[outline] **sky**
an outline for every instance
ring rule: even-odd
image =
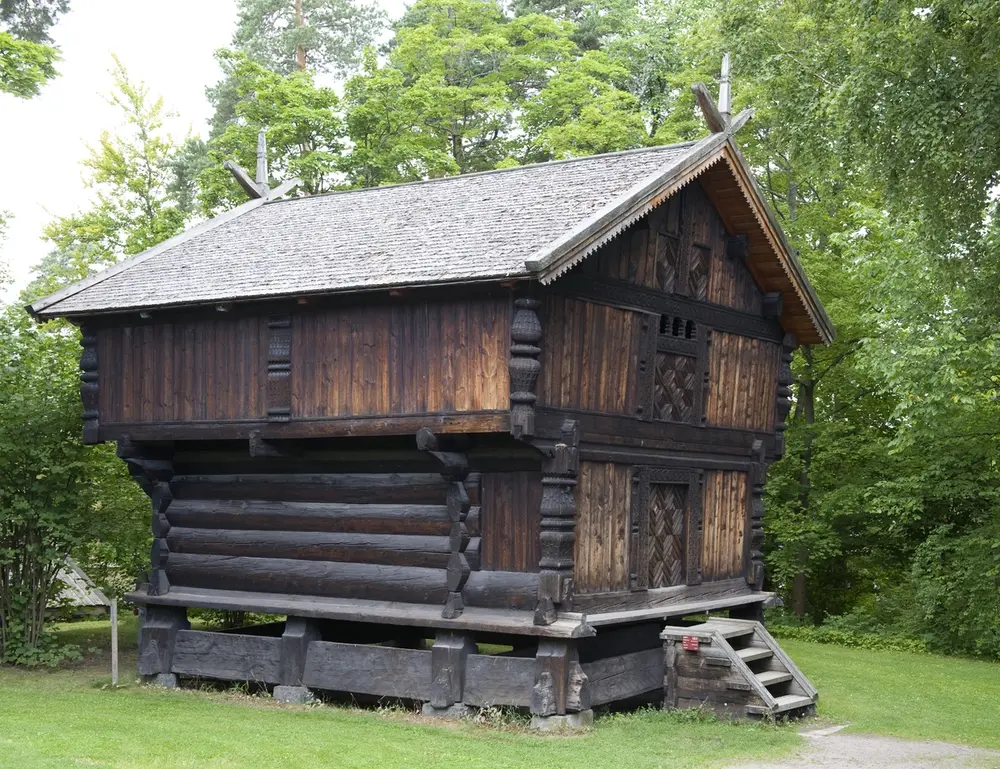
[[[119,118],[103,97],[111,90],[112,53],[123,62],[131,79],[145,81],[153,95],[163,96],[165,108],[175,115],[166,124],[173,137],[181,139],[190,131],[206,135],[211,109],[205,97],[205,88],[216,83],[221,74],[212,54],[230,43],[236,20],[236,0],[71,0],[70,10],[49,33],[61,51],[60,76],[43,87],[41,95],[25,101],[0,93],[0,210],[14,215],[0,249],[0,263],[7,264],[15,285],[0,293],[0,299],[9,299],[30,280],[30,270],[49,250],[40,235],[47,222],[88,206],[88,192],[82,181],[80,161],[87,155],[87,146],[96,144],[102,131],[114,129]],[[381,4],[394,17],[403,9],[402,0],[382,0]]]

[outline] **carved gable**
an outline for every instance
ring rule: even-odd
[[[720,216],[698,181],[693,181],[584,261],[580,269],[586,274],[630,282],[647,287],[756,314],[761,312],[762,296],[745,262],[740,242],[732,243]]]

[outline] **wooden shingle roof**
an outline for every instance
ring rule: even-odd
[[[723,160],[740,164],[729,132],[713,134],[702,141],[560,161],[414,183],[282,200],[257,199],[37,302],[28,309],[39,318],[74,317],[194,305],[382,289],[521,279],[552,281],[697,176]],[[794,257],[779,237],[779,253],[781,286],[765,290],[787,290],[786,309],[807,321],[797,333],[802,341],[829,341],[833,331]]]

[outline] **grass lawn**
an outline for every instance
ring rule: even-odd
[[[956,658],[885,651],[870,651],[781,639],[781,645],[820,691],[819,714],[825,719],[839,724],[850,723],[852,732],[873,733],[915,739],[929,739],[1000,749],[1000,664]]]
[[[134,619],[122,631],[124,688],[109,688],[106,623],[74,623],[61,632],[66,639],[90,651],[85,662],[52,671],[26,671],[0,667],[0,767],[18,769],[89,767],[308,768],[312,767],[474,769],[480,767],[573,767],[577,769],[720,766],[749,759],[763,759],[785,755],[801,743],[793,728],[689,720],[686,716],[652,711],[598,719],[596,729],[579,737],[537,736],[514,729],[496,729],[468,724],[448,725],[429,724],[400,712],[383,713],[339,707],[298,708],[274,705],[270,698],[191,690],[172,691],[152,690],[134,684]]]
[[[83,767],[339,767],[364,768],[419,767],[475,769],[479,767],[616,768],[721,766],[782,756],[801,744],[795,725],[779,727],[694,720],[688,715],[650,711],[598,719],[595,730],[578,737],[538,736],[513,728],[428,723],[400,711],[374,711],[330,706],[302,708],[275,705],[270,699],[231,692],[153,690],[134,684],[134,618],[128,617],[122,632],[122,688],[110,689],[107,623],[86,622],[63,626],[61,637],[84,648],[86,660],[57,670],[31,671],[0,667],[0,768]],[[948,741],[1000,749],[1000,665],[925,655],[867,651],[788,640],[782,644],[821,691],[820,714],[825,721],[852,724],[852,731]]]

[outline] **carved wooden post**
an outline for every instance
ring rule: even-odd
[[[150,498],[152,509],[151,527],[154,538],[151,547],[151,569],[147,593],[154,596],[166,594],[169,590],[169,583],[166,573],[166,568],[169,557],[169,549],[166,537],[171,527],[165,512],[173,499],[169,483],[174,474],[172,462],[165,451],[136,446],[126,437],[118,442],[117,456],[126,462],[131,476]]]
[[[278,422],[288,422],[291,417],[291,345],[292,341],[291,318],[287,315],[269,316],[268,323],[269,340],[268,349],[267,378],[267,421]]]
[[[747,582],[756,590],[761,590],[763,586],[764,571],[763,556],[763,545],[764,539],[763,520],[765,512],[763,502],[764,484],[766,476],[766,464],[764,460],[764,449],[763,442],[759,440],[754,440],[752,452],[755,460],[751,466],[749,473],[750,493],[750,517],[749,562],[746,574]]]
[[[171,672],[173,654],[178,631],[191,628],[184,608],[165,606],[147,606],[141,628],[141,639],[137,662],[138,672],[146,681],[153,681],[163,686],[176,687],[176,678]]]
[[[532,691],[531,712],[534,717],[533,725],[540,726],[539,720],[554,716],[564,716],[569,713],[581,713],[590,709],[590,698],[587,678],[579,662],[578,652],[574,641],[540,639],[536,656],[536,680]]]
[[[469,634],[439,630],[431,650],[432,678],[430,708],[423,708],[426,715],[445,715],[441,711],[462,703],[467,659],[468,655],[476,652],[476,646]]]
[[[562,427],[562,436],[559,442],[547,449],[543,464],[540,545],[541,550],[539,587],[534,622],[539,625],[550,624],[556,620],[557,606],[567,611],[572,608],[573,579],[573,556],[575,517],[576,512],[574,494],[578,469],[578,421],[566,420]]]
[[[538,345],[542,336],[541,325],[536,311],[540,306],[540,301],[530,298],[519,298],[514,301],[515,311],[511,328],[511,356],[509,360],[511,415],[510,432],[516,438],[528,438],[534,435],[535,422],[534,405],[537,399],[535,388],[541,367],[538,357],[541,351]]]
[[[794,351],[798,345],[797,340],[794,334],[788,333],[783,337],[781,359],[778,378],[778,385],[776,403],[776,432],[775,453],[777,458],[783,457],[785,446],[784,432],[787,428],[786,420],[791,407],[792,386],[794,378],[791,368],[791,363]]]
[[[83,423],[83,430],[82,441],[86,444],[95,444],[99,442],[99,382],[97,342],[97,335],[96,330],[89,326],[82,326],[80,344],[83,349],[80,362],[81,376],[80,394],[83,405],[82,419]]]
[[[273,696],[279,702],[302,704],[309,702],[312,696],[309,690],[302,684],[309,644],[313,641],[321,639],[321,633],[315,621],[307,618],[288,616],[282,636],[278,675],[279,683],[274,687]]]

